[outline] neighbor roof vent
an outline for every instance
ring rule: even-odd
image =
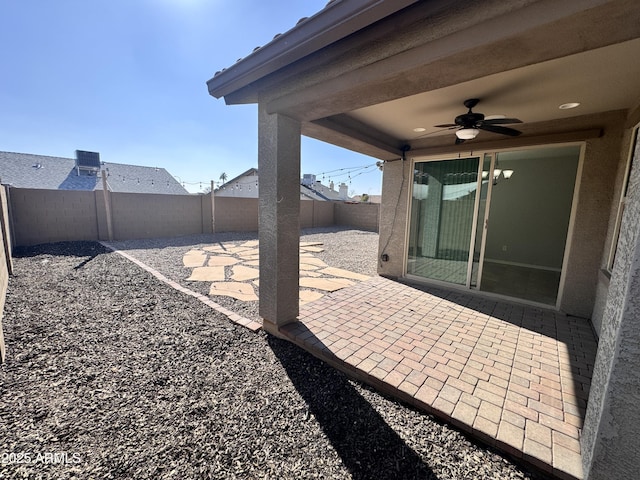
[[[98,152],[92,152],[86,151],[76,150],[76,164],[77,174],[80,175],[80,170],[83,170],[96,173],[100,171],[101,164],[99,154]]]

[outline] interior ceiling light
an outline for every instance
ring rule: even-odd
[[[576,108],[576,107],[580,106],[580,103],[578,102],[568,102],[570,103],[565,103],[560,105],[558,108],[563,110]]]
[[[477,129],[473,128],[464,128],[456,131],[455,133],[458,139],[465,140],[473,139],[481,132]]]

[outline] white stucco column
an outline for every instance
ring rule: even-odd
[[[582,434],[584,480],[605,480],[621,478],[636,478],[640,473],[640,165],[640,141],[636,148],[620,235],[601,330],[584,427]]]
[[[297,320],[299,309],[299,235],[300,195],[300,143],[301,127],[299,122],[279,114],[269,114],[265,111],[264,104],[259,104],[259,151],[258,168],[260,181],[259,196],[260,285],[259,290],[259,311],[264,323],[264,328],[272,333],[276,333],[278,327]]]

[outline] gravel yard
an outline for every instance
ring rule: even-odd
[[[472,440],[425,414],[383,396],[341,374],[287,342],[237,326],[196,299],[172,289],[127,260],[93,242],[74,242],[21,249],[15,259],[15,276],[11,278],[3,319],[8,358],[0,370],[0,478],[85,479],[313,478],[336,479],[545,479]],[[365,232],[317,231],[303,239],[325,242],[327,264],[363,273],[375,274],[375,257],[358,258],[357,252],[376,251],[377,235]],[[131,253],[168,276],[183,267],[169,264],[195,245],[192,239],[130,243]],[[374,250],[358,250],[361,241],[373,246]],[[211,235],[201,243],[211,244]]]
[[[257,239],[257,233],[222,233],[214,235],[198,235],[169,239],[152,239],[111,242],[112,246],[129,254],[171,279],[192,290],[205,295],[209,295],[210,282],[187,281],[193,269],[182,266],[182,258],[188,251],[219,244],[240,244],[245,241]],[[322,242],[325,251],[313,254],[331,266],[371,276],[377,274],[378,233],[333,227],[302,230],[301,241],[312,242]],[[224,307],[252,320],[259,320],[258,302],[239,301],[225,296],[211,296],[212,300]],[[227,280],[231,270],[227,267]]]

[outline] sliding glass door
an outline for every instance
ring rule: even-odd
[[[407,274],[423,278],[549,305],[556,304],[562,271],[581,146],[565,146],[492,153],[465,158],[415,162],[408,246]]]
[[[569,146],[499,153],[495,154],[494,179],[492,185],[480,290],[551,305],[556,303],[561,276],[573,200],[576,175],[580,154],[580,146]]]
[[[408,273],[430,279],[467,286],[472,236],[474,232],[477,200],[479,156],[461,159],[416,163],[414,174],[413,195],[409,244]]]

